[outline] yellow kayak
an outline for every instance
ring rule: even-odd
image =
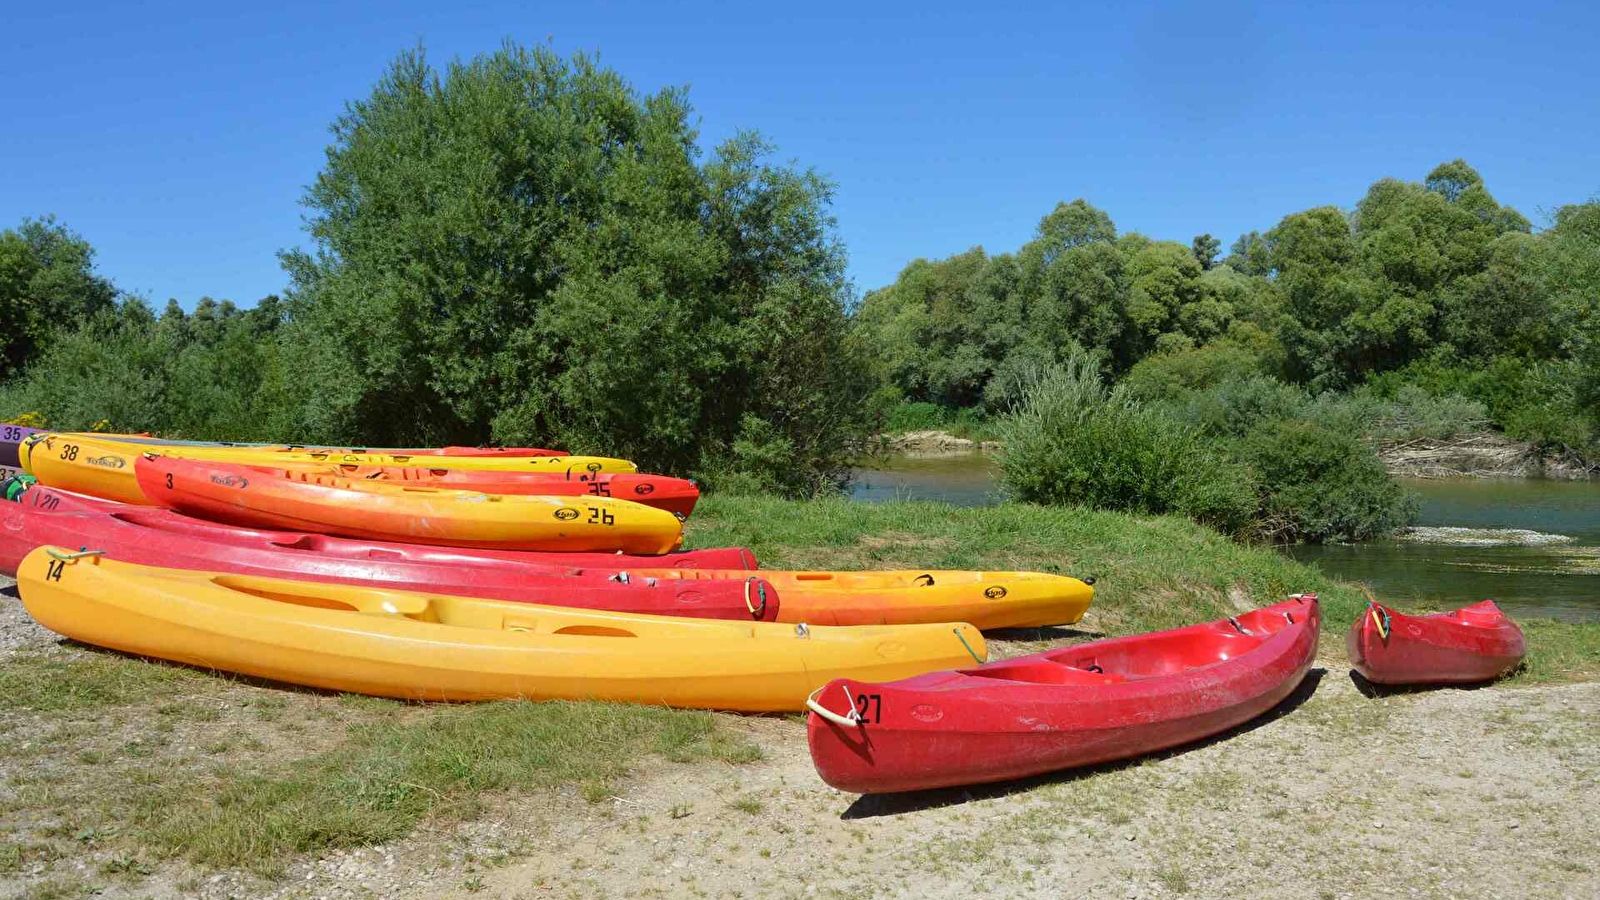
[[[838,628],[648,616],[141,566],[53,547],[39,547],[22,560],[17,576],[21,600],[38,623],[71,639],[132,653],[319,688],[419,700],[586,699],[758,712],[802,710],[808,694],[835,678],[880,682],[973,663],[987,653],[978,630],[964,623]]]
[[[983,629],[1040,627],[1078,622],[1092,603],[1095,590],[1087,583],[1071,577],[1035,572],[996,572],[923,570],[846,572],[762,570],[757,573],[775,586],[781,599],[777,621],[846,626],[876,624],[888,625],[962,621]],[[679,568],[629,569],[629,577],[686,580],[743,580],[751,572]]]
[[[594,472],[636,473],[633,462],[601,457],[419,457],[372,453],[354,454],[298,449],[266,449],[127,443],[101,435],[70,433],[38,433],[29,437],[17,449],[22,468],[45,485],[110,500],[142,505],[154,505],[140,489],[134,477],[133,461],[145,452],[178,458],[291,468],[326,466],[331,463],[357,465],[406,465],[415,463],[433,469],[523,472],[545,472],[579,478]]]
[[[18,448],[19,460],[24,470],[37,478],[44,485],[104,499],[143,505],[151,505],[138,486],[135,476],[135,461],[143,450],[98,438],[40,432],[29,437]]]

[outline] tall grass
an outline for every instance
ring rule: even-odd
[[[1002,488],[1014,499],[1049,504],[1084,504],[1095,508],[1157,514],[1177,513],[1235,535],[1283,541],[1363,540],[1384,535],[1409,522],[1416,510],[1408,495],[1389,477],[1374,450],[1356,439],[1354,423],[1328,428],[1315,421],[1295,421],[1314,409],[1314,402],[1299,389],[1261,377],[1225,382],[1180,402],[1141,404],[1126,387],[1105,385],[1092,358],[1076,354],[1063,367],[1041,373],[1026,387],[1022,401],[1003,422]],[[1370,410],[1340,409],[1352,417],[1374,415]]]
[[[1011,499],[1044,504],[1082,504],[1096,508],[1157,514],[1180,513],[1228,532],[1244,532],[1253,521],[1256,497],[1250,473],[1211,448],[1198,430],[1137,402],[1125,389],[1108,387],[1101,379],[1095,361],[1086,354],[1072,354],[1063,366],[1038,373],[1023,390],[1023,399],[998,428],[1004,447],[1000,460],[1002,488]]]

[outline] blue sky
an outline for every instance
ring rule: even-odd
[[[839,185],[835,209],[859,290],[882,286],[911,258],[947,256],[979,243],[995,253],[1020,246],[1056,201],[1084,197],[1111,213],[1119,228],[1182,241],[1207,230],[1227,243],[1294,210],[1331,203],[1349,207],[1378,176],[1419,179],[1438,161],[1463,156],[1483,173],[1493,194],[1541,223],[1543,210],[1600,195],[1600,4],[1503,3],[1390,9],[1388,4],[914,4],[761,11],[758,4],[430,4],[397,1],[328,9],[290,2],[237,12],[226,5],[15,4],[0,16],[0,227],[51,212],[96,245],[101,271],[125,289],[191,306],[202,294],[248,302],[285,286],[274,252],[304,242],[299,197],[322,163],[328,125],[347,100],[366,94],[396,52],[422,42],[436,62],[494,49],[504,39],[594,51],[643,91],[688,84],[707,146],[743,127],[761,130],[789,157],[827,173]]]

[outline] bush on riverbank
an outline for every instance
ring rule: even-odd
[[[1139,403],[1125,385],[1106,386],[1092,357],[1077,352],[1061,367],[1043,372],[1026,387],[1023,401],[1001,423],[1001,486],[1012,499],[1048,504],[1084,504],[1095,508],[1160,514],[1179,513],[1233,535],[1293,541],[1363,540],[1387,534],[1409,522],[1416,512],[1413,501],[1388,475],[1374,451],[1347,431],[1294,420],[1311,403],[1302,391],[1264,378],[1227,382],[1179,405]]]
[[[1178,513],[1233,534],[1247,529],[1254,514],[1255,498],[1249,473],[1222,458],[1201,437],[1199,432],[1133,400],[1125,390],[1107,387],[1099,377],[1095,361],[1084,353],[1070,357],[1065,366],[1040,373],[1024,390],[1022,403],[998,426],[1004,449],[1000,458],[1002,488],[1012,500],[1053,505],[1082,504],[1096,508],[1157,514]]]

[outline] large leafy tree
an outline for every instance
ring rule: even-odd
[[[281,381],[268,385],[289,403],[285,431],[328,440],[540,443],[634,457],[654,468],[684,472],[717,468],[743,452],[770,461],[778,447],[792,464],[765,470],[795,492],[815,487],[842,467],[847,446],[864,431],[860,399],[869,386],[846,338],[844,255],[829,214],[832,186],[815,172],[768,162],[772,148],[754,134],[739,135],[702,160],[685,91],[670,88],[645,97],[586,55],[562,59],[546,49],[511,46],[438,71],[420,51],[401,54],[369,97],[352,103],[335,124],[325,167],[306,196],[315,253],[285,255],[293,286]]]
[[[0,380],[24,366],[57,332],[75,327],[97,313],[111,308],[118,293],[111,283],[94,272],[94,251],[87,241],[50,217],[26,220],[17,228],[0,232],[0,324]]]

